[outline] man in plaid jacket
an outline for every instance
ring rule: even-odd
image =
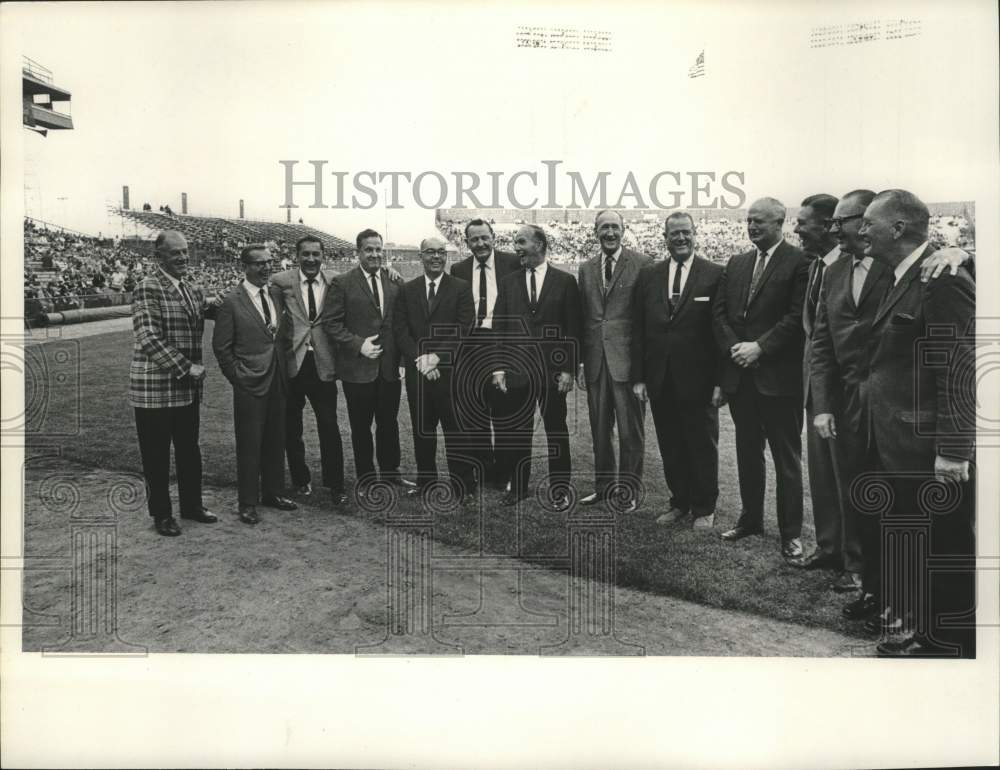
[[[139,445],[147,488],[148,508],[158,533],[166,537],[182,533],[172,514],[169,492],[170,446],[174,447],[181,518],[213,524],[218,518],[202,506],[201,469],[199,442],[199,411],[202,385],[206,372],[202,360],[202,340],[206,310],[213,311],[213,302],[206,303],[201,289],[186,282],[188,247],[184,235],[177,231],[162,231],[155,241],[158,269],[139,283],[133,295],[134,352],[130,368],[129,404],[134,407]]]

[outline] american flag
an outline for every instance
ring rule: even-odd
[[[705,74],[704,54],[704,49],[698,56],[693,66],[689,68],[689,72],[688,74],[689,78],[694,78],[702,76]]]

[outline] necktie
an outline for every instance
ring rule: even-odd
[[[865,278],[865,271],[860,269],[862,261],[855,259],[853,264],[852,277],[852,295],[856,307],[859,301]]]
[[[747,296],[747,307],[753,296],[764,269],[766,257],[766,252],[761,251],[759,254],[752,277],[751,282]],[[746,308],[744,311],[744,315],[746,315]]]
[[[317,315],[315,297],[313,287],[316,279],[310,278],[307,281],[308,303],[308,313],[310,321],[314,321]]]
[[[682,270],[685,263],[674,260],[674,276],[671,291],[671,301],[676,302],[679,298],[681,291]]]
[[[614,267],[614,261],[612,257],[605,255],[605,261],[604,274],[605,292],[610,285]]]
[[[376,273],[371,273],[370,276],[371,287],[375,305],[381,316],[382,312],[377,276]]]
[[[186,284],[182,281],[178,281],[178,287],[182,297],[188,308],[192,314],[197,314],[197,309],[196,309],[192,298],[187,290]]]
[[[809,290],[810,318],[815,318],[815,312],[818,305],[825,263],[822,259],[816,259],[815,266],[813,272],[813,280]]]
[[[429,285],[428,298],[428,303],[433,302],[435,295],[435,282],[431,281]]]
[[[482,326],[487,314],[487,289],[486,266],[485,262],[479,262],[479,284],[478,289],[479,301],[477,311],[477,326]]]
[[[536,282],[535,273],[535,268],[530,268],[530,305],[533,311],[537,304]]]
[[[269,328],[272,326],[272,320],[268,303],[265,289],[261,288],[259,293],[264,316],[265,321]]]

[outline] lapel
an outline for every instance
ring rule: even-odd
[[[250,315],[256,322],[262,331],[270,337],[273,336],[271,332],[268,328],[261,314],[257,309],[242,283],[236,288],[240,295],[240,300],[244,307],[244,311]],[[275,319],[272,319],[272,323],[275,323]],[[259,291],[256,287],[254,291]]]
[[[676,317],[680,310],[685,305],[693,291],[694,283],[697,275],[699,274],[700,266],[694,255],[689,258],[689,272],[680,296],[675,307],[671,308],[671,318]],[[667,297],[669,297],[670,286],[666,286]],[[669,280],[669,268],[667,274]]]
[[[437,282],[434,299],[432,301],[424,303],[427,308],[427,318],[429,319],[440,305],[442,293],[445,291],[447,276],[443,273]],[[426,275],[424,281],[423,289],[426,293]]]
[[[628,258],[627,250],[623,247],[613,271],[612,276],[606,291],[603,292],[603,298],[606,304],[607,298],[614,288],[618,280],[624,271],[626,266],[626,262]],[[600,274],[601,271],[599,270],[599,277],[604,278]],[[603,259],[603,252],[600,258]]]
[[[372,293],[367,273],[359,266],[355,268],[356,272],[356,279],[360,286],[362,291],[367,297],[372,308],[377,311],[378,309],[375,303],[374,297]],[[382,291],[383,301],[385,296],[384,283],[382,283],[383,293]],[[379,272],[379,278],[383,277],[381,268]]]
[[[193,324],[196,322],[195,312],[191,305],[184,299],[180,291],[167,274],[159,268],[163,275],[159,276],[161,287],[170,297],[184,309],[186,314]],[[189,294],[191,293],[189,288]]]
[[[749,306],[760,292],[765,283],[776,268],[776,263],[780,260],[783,249],[784,243],[782,241],[767,260],[764,270],[752,295],[748,297],[747,306]],[[750,269],[750,278],[748,282],[752,282],[752,275],[760,252],[755,247]]]
[[[918,278],[921,265],[927,257],[934,249],[929,245],[915,262],[909,268],[896,285],[892,288],[887,297],[881,304],[877,310],[873,325],[878,325],[883,318],[888,315],[891,310],[907,291],[911,283]]]
[[[858,306],[862,306],[880,280],[888,271],[888,267],[879,260],[873,259],[868,271],[866,278],[859,296],[859,301],[856,307],[854,303],[851,281],[851,272],[848,273],[848,294],[851,305],[856,311]]]
[[[292,288],[293,302],[307,323],[309,322],[308,312],[308,308],[303,302],[302,298],[301,275],[297,268],[293,274],[292,283]],[[317,319],[321,308],[317,305]]]
[[[540,291],[538,293],[537,302],[537,306],[541,307],[546,296],[547,298],[554,279],[554,269],[551,264],[547,262],[546,265],[546,276]]]

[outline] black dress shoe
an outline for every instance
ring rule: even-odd
[[[348,496],[345,491],[341,490],[333,490],[331,493],[331,498],[333,505],[338,506],[348,503]]]
[[[200,511],[193,513],[187,514],[181,513],[181,519],[190,520],[202,523],[215,523],[218,521],[218,517],[206,508],[202,507]]]
[[[810,555],[789,563],[791,566],[806,570],[833,569],[841,569],[841,560],[834,555],[830,554],[825,554],[818,551],[814,551]]]
[[[759,535],[763,534],[763,529],[752,528],[738,524],[731,529],[726,531],[721,534],[721,539],[725,541],[736,541],[752,535]]]
[[[273,496],[266,496],[262,498],[261,503],[262,505],[284,511],[291,511],[297,509],[297,505],[291,500],[281,496],[275,495]]]
[[[596,492],[596,491],[580,499],[580,504],[584,506],[591,506],[600,504],[606,501],[606,494],[602,492]]]
[[[417,487],[417,483],[411,480],[398,475],[386,475],[381,477],[383,481],[395,486],[412,489]]]
[[[243,523],[250,525],[256,525],[260,520],[255,508],[242,508],[239,510],[238,519]]]
[[[157,533],[163,536],[178,536],[181,534],[181,530],[173,517],[165,517],[167,518],[156,519],[154,523],[155,529]]]
[[[876,649],[878,657],[907,658],[930,658],[955,657],[955,650],[935,644],[917,635],[911,635],[906,637],[884,641],[877,645]]]
[[[864,620],[872,617],[878,614],[880,608],[880,604],[876,596],[872,594],[865,594],[844,606],[842,610],[843,616],[850,620]]]
[[[552,501],[552,509],[556,512],[562,512],[567,510],[570,506],[570,501],[567,495],[557,495]]]
[[[877,634],[881,633],[886,634],[898,632],[903,626],[902,619],[895,616],[891,608],[886,607],[879,612],[869,617],[864,623],[863,627],[866,632],[873,634]]]

